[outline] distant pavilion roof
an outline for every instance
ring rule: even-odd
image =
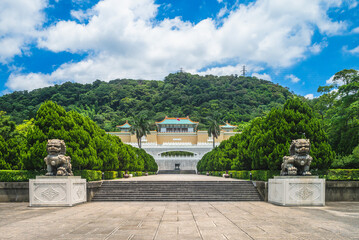
[[[190,120],[188,116],[185,118],[168,118],[166,115],[165,119],[159,122],[156,122],[156,124],[163,125],[174,125],[179,124],[184,125],[182,124],[194,125],[198,125],[198,122],[193,122],[195,121]]]
[[[221,128],[229,129],[233,129],[237,127],[237,126],[229,124],[230,123],[226,122],[226,125],[220,125]]]
[[[125,124],[116,126],[117,128],[126,129],[131,128],[131,126],[128,122],[127,119]]]

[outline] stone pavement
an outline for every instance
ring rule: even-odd
[[[71,239],[116,239],[120,240],[151,239],[165,240],[186,239],[194,240],[199,239],[217,240],[240,239],[331,239],[335,240],[346,239],[359,239],[359,202],[333,202],[324,207],[282,207],[263,202],[90,202],[70,208],[62,207],[54,207],[32,208],[28,207],[28,203],[0,203],[0,239],[56,239],[60,240]]]

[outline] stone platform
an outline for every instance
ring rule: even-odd
[[[129,202],[88,202],[71,208],[63,207],[28,207],[27,203],[0,203],[0,239],[43,240],[175,240],[263,240],[267,239],[278,240],[296,240],[313,239],[318,240],[329,239],[333,240],[358,239],[359,233],[359,202],[343,202],[329,203],[324,207],[283,207],[263,202]]]
[[[78,176],[37,176],[36,179],[29,179],[29,206],[35,207],[36,206],[72,206],[76,204],[82,203],[87,201],[87,197],[86,180]]]
[[[268,202],[279,205],[286,206],[325,206],[325,179],[320,179],[316,176],[275,176],[274,179],[268,179]]]

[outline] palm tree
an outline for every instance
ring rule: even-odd
[[[218,119],[212,118],[208,118],[209,122],[208,132],[208,136],[211,137],[212,135],[213,139],[213,148],[215,148],[215,138],[218,138],[220,135],[220,121]]]
[[[133,124],[130,129],[130,131],[132,134],[136,134],[136,136],[139,148],[141,148],[142,144],[142,138],[143,136],[147,136],[147,134],[150,134],[150,126],[144,116],[140,115],[135,119],[133,120]]]

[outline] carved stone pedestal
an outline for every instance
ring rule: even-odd
[[[29,179],[29,198],[30,206],[72,206],[81,203],[86,202],[87,198],[86,180],[78,176],[37,176],[36,179]]]
[[[275,176],[274,179],[268,179],[268,202],[279,205],[286,206],[325,206],[325,179],[320,179],[316,176]]]

